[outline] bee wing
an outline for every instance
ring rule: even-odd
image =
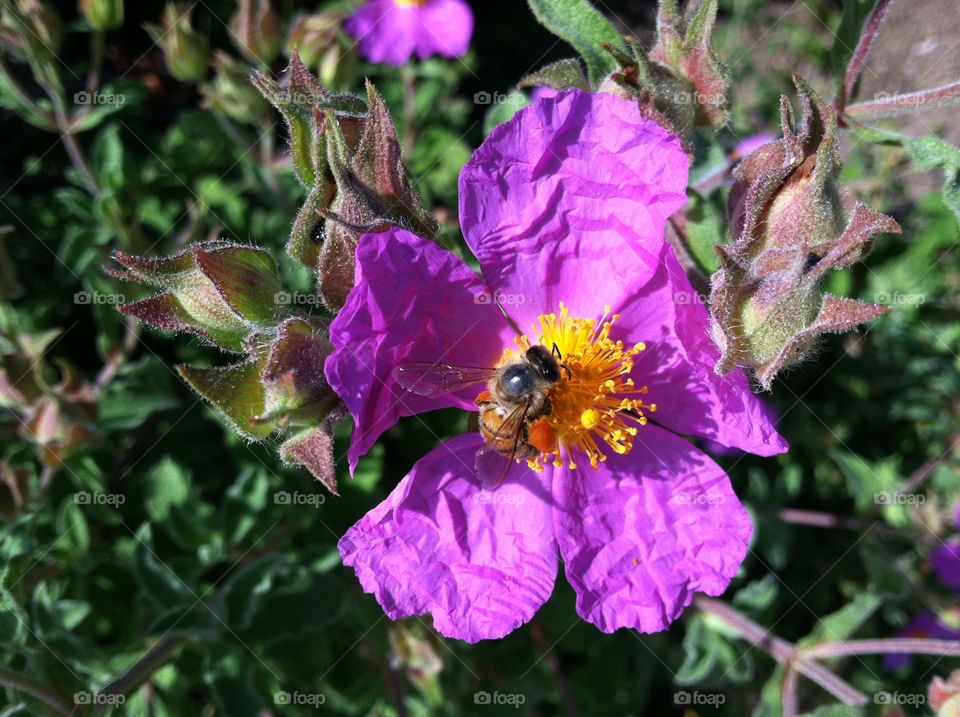
[[[528,409],[526,405],[516,407],[499,427],[488,443],[481,447],[476,454],[475,467],[482,484],[485,488],[492,489],[500,485],[506,476],[510,468],[514,463]],[[506,455],[496,450],[495,445],[501,441],[509,441],[510,453]]]
[[[403,364],[395,368],[393,374],[396,381],[405,390],[424,396],[431,396],[452,393],[468,386],[488,382],[495,373],[495,368],[466,367],[434,362],[413,362]]]

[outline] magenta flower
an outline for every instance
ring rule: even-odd
[[[568,369],[549,395],[553,411],[545,420],[556,439],[535,458],[512,466],[502,484],[491,488],[475,475],[475,455],[484,442],[479,434],[465,434],[444,442],[419,461],[385,501],[348,530],[338,545],[343,558],[392,619],[431,612],[438,632],[471,642],[501,637],[529,620],[552,592],[560,557],[577,596],[577,613],[607,633],[623,627],[649,632],[666,629],[698,592],[722,594],[746,554],[753,527],[722,469],[678,434],[694,434],[765,456],[787,450],[739,371],[721,378],[712,371],[718,354],[707,333],[708,317],[663,235],[666,219],[684,204],[688,162],[678,139],[640,115],[637,104],[611,95],[570,91],[532,103],[490,134],[460,176],[460,219],[467,243],[479,262],[482,278],[446,249],[402,230],[363,236],[357,252],[356,286],[330,329],[335,350],[326,363],[326,375],[354,416],[355,427],[348,455],[351,467],[398,418],[447,406],[476,411],[477,386],[452,395],[421,396],[398,387],[393,371],[403,363],[429,361],[480,367],[494,367],[532,343],[556,344]],[[526,335],[519,339],[491,297],[496,297]]]
[[[960,640],[960,630],[949,626],[940,619],[938,615],[928,610],[920,613],[907,625],[897,633],[897,637],[908,638],[918,638],[948,640]],[[883,665],[886,670],[892,671],[908,665],[911,661],[913,655],[909,653],[891,653],[886,655],[883,660]]]
[[[955,593],[960,593],[960,542],[953,541],[940,545],[931,554],[931,561],[935,572],[942,582]]]
[[[345,31],[356,39],[359,53],[371,62],[403,65],[415,54],[422,60],[434,55],[458,57],[467,53],[473,30],[473,14],[465,0],[369,0],[348,19],[344,25]]]

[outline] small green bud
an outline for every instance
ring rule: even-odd
[[[169,3],[165,7],[161,25],[147,25],[146,29],[153,39],[163,50],[167,66],[172,76],[181,81],[198,81],[206,77],[210,56],[209,46],[205,37],[192,28],[192,14],[193,6],[185,6]]]
[[[106,31],[118,28],[122,25],[124,17],[124,0],[80,0],[79,5],[80,11],[93,28],[100,31]]]
[[[336,40],[340,26],[345,16],[340,12],[326,12],[299,18],[291,28],[287,44],[288,54],[297,53],[300,59],[306,67],[316,67],[324,53]]]
[[[224,349],[240,352],[247,337],[272,324],[280,312],[276,297],[280,290],[276,266],[270,253],[257,248],[220,241],[198,243],[178,255],[162,259],[139,257],[116,251],[113,258],[126,270],[109,272],[120,279],[149,284],[164,290],[157,296],[122,306],[121,311],[157,328],[192,333]]]
[[[61,18],[52,5],[41,0],[16,0],[16,2],[4,2],[0,15],[0,44],[15,55],[18,59],[37,64],[50,64],[54,62],[60,50],[63,32],[63,24]]]
[[[248,65],[235,59],[221,51],[215,51],[213,60],[215,75],[212,83],[203,85],[201,89],[207,106],[214,111],[241,122],[254,122],[266,112],[268,104],[250,81],[250,69]]]
[[[803,110],[800,126],[794,129],[793,112],[786,97],[781,104],[783,139],[763,145],[745,158],[736,169],[728,204],[733,242],[717,247],[721,266],[711,279],[711,333],[722,354],[716,370],[722,374],[737,366],[753,369],[761,385],[768,391],[777,372],[800,361],[816,337],[825,332],[842,332],[887,312],[887,307],[823,294],[819,284],[828,271],[847,267],[864,257],[873,234],[900,231],[895,220],[858,204],[846,216],[838,180],[841,162],[836,143],[836,115],[803,80],[795,78]]]
[[[281,44],[281,37],[276,16],[268,0],[257,0],[255,9],[252,0],[239,0],[239,6],[229,22],[231,37],[236,47],[246,59],[255,64],[267,67],[279,53]]]
[[[636,98],[645,114],[671,129],[680,137],[688,140],[695,127],[721,128],[727,122],[729,77],[712,48],[712,33],[718,11],[718,0],[689,1],[685,14],[679,12],[677,0],[659,0],[656,42],[648,54],[634,37],[626,38],[630,53],[605,43],[604,48],[613,56],[620,68],[605,81],[601,90]]]

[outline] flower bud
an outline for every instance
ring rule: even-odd
[[[62,360],[58,364],[62,379],[47,391],[31,408],[21,426],[21,435],[38,445],[42,462],[53,467],[60,465],[65,458],[86,446],[96,443],[100,437],[95,428],[96,410],[96,395],[92,386],[77,373],[74,368]]]
[[[960,717],[960,670],[954,670],[946,681],[938,676],[934,677],[928,688],[928,699],[930,707],[934,710],[937,717]]]
[[[214,111],[241,122],[254,122],[266,112],[268,105],[262,96],[251,83],[249,65],[236,60],[226,53],[217,50],[214,55],[214,65],[215,75],[212,83],[204,85],[201,89],[208,107]]]
[[[345,16],[342,12],[326,12],[299,18],[290,30],[287,46],[289,54],[297,53],[300,59],[306,67],[316,67],[325,52],[336,40],[341,24]]]
[[[110,270],[111,274],[121,279],[149,284],[163,289],[162,294],[121,307],[121,311],[159,329],[192,333],[221,348],[237,352],[243,351],[245,339],[260,328],[270,326],[280,312],[276,297],[280,289],[276,266],[270,253],[257,248],[220,241],[211,241],[194,245],[178,255],[161,259],[146,258],[115,251],[113,257],[126,271]]]
[[[676,0],[659,0],[656,43],[647,54],[637,39],[628,36],[629,54],[608,44],[603,45],[621,67],[603,83],[601,90],[637,99],[644,114],[669,128],[682,138],[688,139],[695,127],[722,127],[727,122],[729,80],[727,72],[712,49],[712,33],[718,9],[718,0],[705,0],[701,3],[689,2],[686,14],[681,16]]]
[[[42,0],[16,0],[16,2],[4,2],[0,17],[0,42],[4,48],[10,50],[18,59],[39,64],[49,64],[55,61],[61,45],[63,30],[62,20],[52,5]]]
[[[801,98],[802,120],[795,130],[792,111],[786,97],[781,102],[782,139],[757,148],[736,168],[729,203],[732,243],[717,247],[721,268],[711,277],[711,332],[722,353],[717,369],[722,375],[738,365],[753,369],[761,385],[768,391],[777,372],[800,361],[815,338],[825,332],[842,332],[888,311],[886,307],[823,294],[819,285],[826,272],[847,267],[862,258],[874,233],[900,231],[897,222],[858,203],[846,216],[838,182],[841,163],[836,143],[836,115],[804,82],[794,77]]]
[[[239,0],[239,6],[229,22],[232,38],[236,47],[249,61],[262,66],[268,66],[279,53],[281,41],[277,18],[268,0],[257,0],[255,9],[253,0]]]
[[[181,81],[198,81],[206,76],[210,55],[209,45],[205,37],[192,28],[192,14],[193,6],[184,6],[168,3],[165,7],[161,26],[147,25],[146,29],[156,43],[162,47],[167,66],[172,76]]]
[[[101,31],[113,30],[121,26],[124,18],[124,0],[80,0],[79,9],[93,29]]]

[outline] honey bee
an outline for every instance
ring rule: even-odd
[[[518,361],[495,368],[478,368],[426,362],[401,364],[393,372],[398,384],[407,391],[426,396],[453,393],[469,386],[486,382],[487,386],[477,397],[476,402],[479,412],[479,430],[485,441],[476,456],[476,472],[487,485],[495,486],[500,483],[515,460],[532,457],[549,448],[532,444],[531,429],[537,430],[535,424],[552,412],[549,392],[561,379],[561,358],[557,346],[551,352],[541,345],[532,345]],[[537,436],[533,441],[543,444],[543,436]],[[550,432],[542,424],[540,434]]]

